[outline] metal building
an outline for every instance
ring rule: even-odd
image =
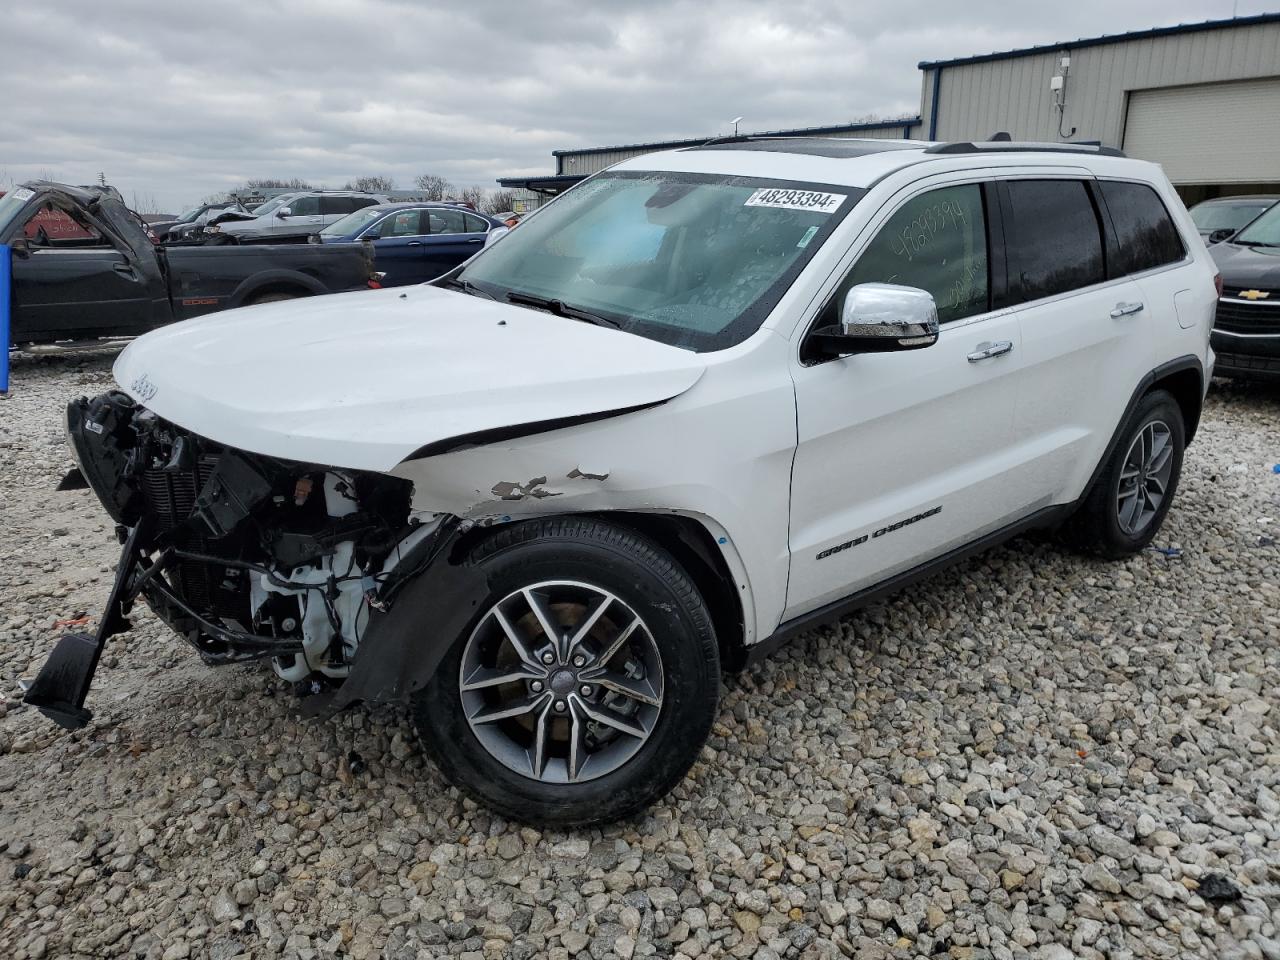
[[[1276,13],[1140,31],[944,61],[921,62],[923,137],[933,140],[971,139],[1006,130],[1014,139],[1046,141],[1083,140],[1121,148],[1129,155],[1159,162],[1187,202],[1227,193],[1280,191],[1280,14]]]
[[[1280,12],[1062,42],[1017,50],[920,63],[922,86],[920,116],[893,121],[761,132],[752,136],[900,137],[927,140],[984,140],[996,132],[1007,132],[1014,140],[1098,142],[1123,149],[1128,155],[1160,162],[1187,204],[1227,193],[1280,192]],[[502,178],[503,186],[531,191],[523,195],[539,201],[614,163],[644,153],[704,143],[706,138],[555,151],[556,172],[548,177]]]

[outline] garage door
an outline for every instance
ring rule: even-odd
[[[1173,183],[1250,183],[1280,181],[1280,77],[1257,80],[1134,91],[1130,93],[1123,149],[1131,156],[1159,162]]]

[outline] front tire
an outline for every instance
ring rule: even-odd
[[[1176,493],[1185,449],[1185,427],[1180,407],[1168,392],[1158,389],[1145,395],[1125,423],[1118,442],[1088,497],[1062,530],[1065,541],[1080,550],[1117,560],[1145,549],[1159,531]]]
[[[641,811],[676,785],[696,760],[717,712],[719,669],[717,641],[706,606],[688,575],[662,547],[627,528],[593,518],[551,518],[511,525],[481,543],[471,558],[488,576],[490,592],[475,618],[451,646],[428,685],[412,698],[412,720],[424,745],[447,778],[476,799],[514,820],[562,826],[604,823]]]

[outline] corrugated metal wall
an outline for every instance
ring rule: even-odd
[[[1063,132],[1076,128],[1073,139],[1093,139],[1112,146],[1122,146],[1127,95],[1130,91],[1178,85],[1280,76],[1280,23],[1265,23],[1142,39],[1074,49],[1065,43],[1058,51],[983,62],[942,66],[936,139],[945,140],[984,138],[997,131],[1007,131],[1016,139],[1059,141],[1058,116],[1050,83],[1062,55],[1071,55]],[[929,133],[935,66],[923,70],[922,99],[923,137]],[[1276,114],[1258,121],[1276,123]]]
[[[570,174],[587,175],[595,173],[623,160],[655,151],[654,147],[620,147],[622,148],[593,152],[585,151],[578,153],[568,152],[557,155],[557,174]],[[901,139],[905,136],[902,124],[892,126],[865,128],[856,131],[818,134],[824,137],[887,139]],[[906,131],[912,136],[920,136],[918,126]],[[671,147],[658,147],[657,149],[671,149]]]

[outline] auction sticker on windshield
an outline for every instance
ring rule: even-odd
[[[19,188],[13,192],[13,198],[17,201],[24,201],[28,200],[35,195],[33,190],[23,188]]]
[[[745,202],[743,206],[750,206],[812,211],[829,214],[837,210],[846,196],[842,194],[775,188],[764,188],[755,191]]]

